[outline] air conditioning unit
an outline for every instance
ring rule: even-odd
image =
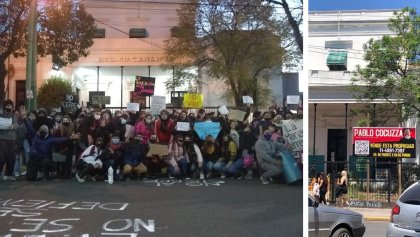
[[[129,31],[129,38],[146,38],[148,37],[148,33],[146,29],[144,28],[131,28]]]
[[[105,29],[95,29],[94,34],[94,38],[105,38]]]

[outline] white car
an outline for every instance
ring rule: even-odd
[[[389,237],[393,236],[404,237],[413,237],[420,236],[420,181],[418,181],[410,186],[410,187],[403,192],[392,209],[391,214],[390,222],[387,229],[387,236]]]
[[[363,215],[359,213],[354,212],[347,209],[337,208],[321,204],[317,201],[311,196],[309,196],[309,203],[308,214],[309,228],[308,237],[363,237],[365,230],[365,226],[363,223]]]

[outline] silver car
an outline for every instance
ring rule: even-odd
[[[365,226],[363,223],[363,215],[346,209],[338,208],[320,204],[311,196],[309,196],[309,205],[308,212],[309,230],[308,237],[362,237],[365,231]]]
[[[404,236],[411,237],[420,236],[420,182],[418,181],[405,190],[399,198],[396,203],[392,208],[390,222],[387,229],[387,236]]]

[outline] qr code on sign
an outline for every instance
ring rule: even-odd
[[[365,140],[357,140],[359,141],[355,141],[355,155],[369,155],[369,141]]]

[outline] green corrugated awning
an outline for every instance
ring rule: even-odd
[[[327,65],[346,65],[347,63],[347,52],[329,52],[327,59]]]
[[[347,52],[331,51],[330,51],[327,58],[327,65],[331,71],[336,71],[347,70]]]

